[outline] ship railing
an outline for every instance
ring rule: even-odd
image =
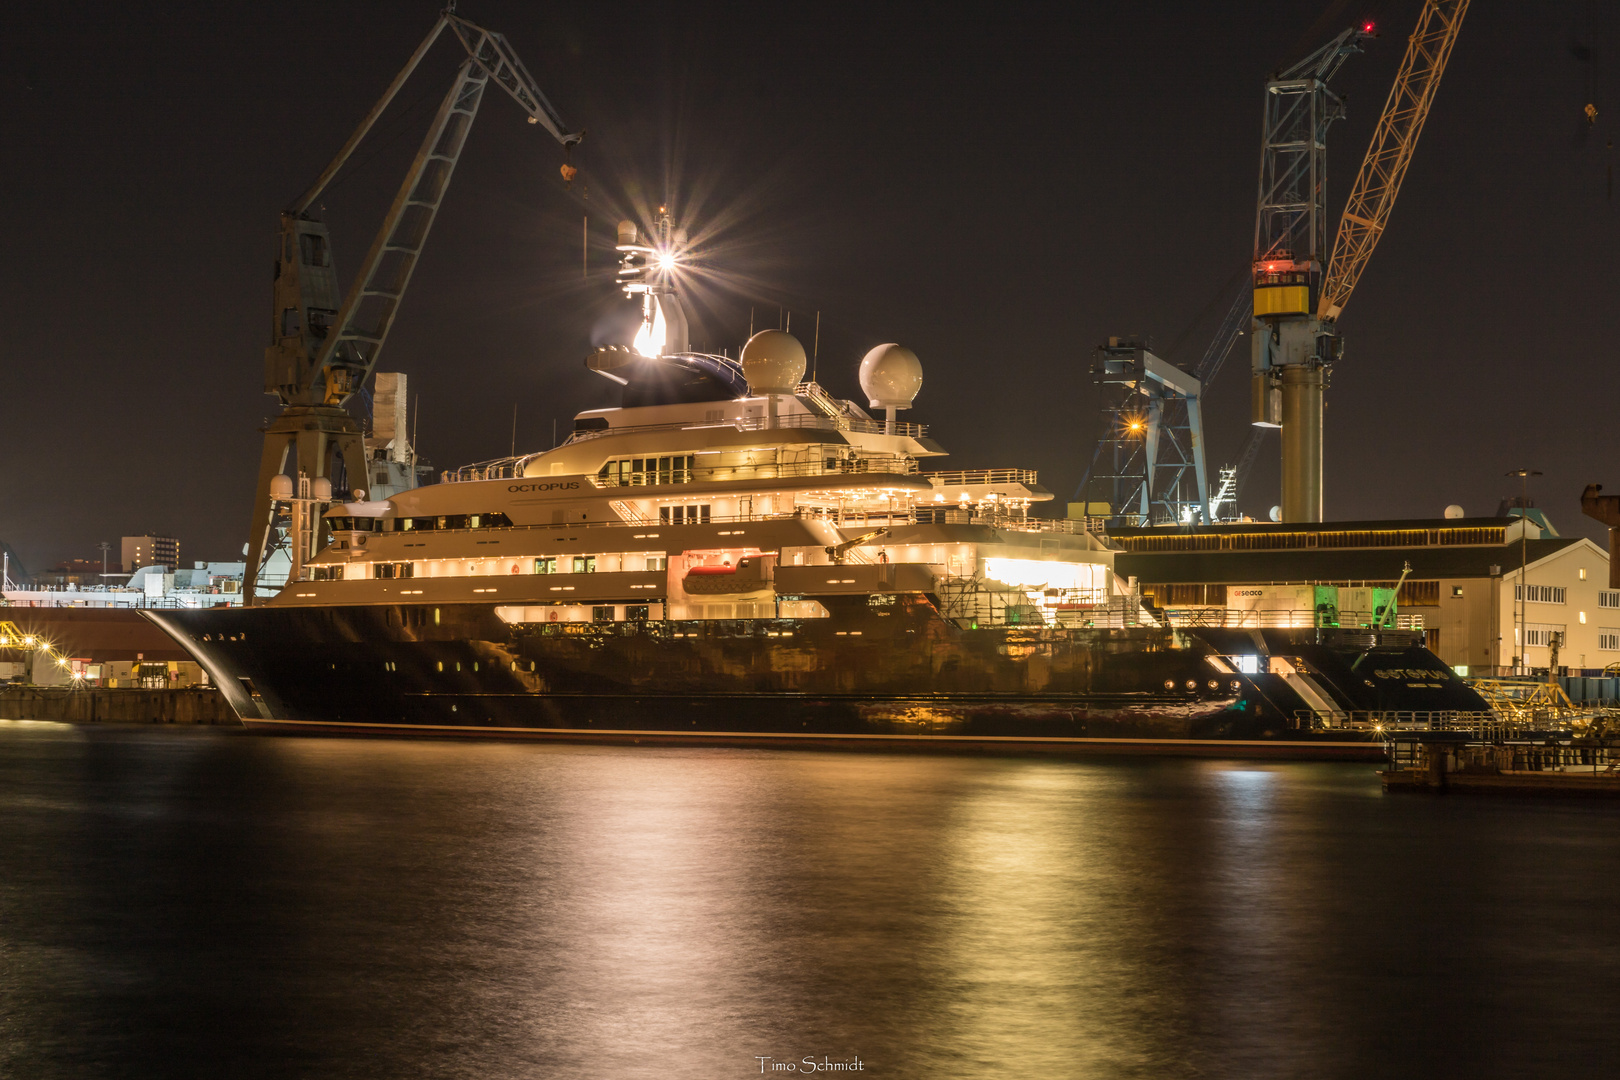
[[[1329,713],[1298,709],[1295,713],[1296,726],[1351,731],[1386,737],[1404,731],[1452,731],[1468,733],[1484,739],[1509,737],[1522,731],[1527,725],[1490,710],[1348,710]]]
[[[506,457],[464,466],[455,470],[446,470],[441,473],[441,481],[447,483],[500,479],[515,479],[523,477],[522,469],[529,459],[535,456],[531,454],[513,457]]]
[[[824,388],[814,381],[800,383],[796,390],[796,395],[803,398],[829,418],[848,415],[845,405],[827,393]]]
[[[922,504],[914,510],[917,524],[972,524],[1013,531],[1073,535],[1097,535],[1099,531],[1088,527],[1088,521],[1077,519],[1058,519],[1033,517],[1011,512],[997,512],[946,505],[927,506]]]
[[[1037,470],[1003,468],[996,469],[941,471],[924,472],[919,474],[937,487],[979,486],[997,484],[1020,484],[1030,487],[1037,486]]]
[[[915,438],[923,438],[928,430],[926,425],[896,421],[891,431],[884,422],[842,415],[834,416],[795,413],[778,416],[774,422],[767,416],[738,417],[698,423],[684,422],[657,424],[614,426],[573,431],[565,445],[610,435],[712,430],[761,431],[774,429],[811,429],[874,434],[891,434]]]
[[[1338,629],[1349,631],[1361,630],[1371,635],[1383,630],[1423,631],[1425,616],[1397,614],[1391,624],[1383,627],[1373,627],[1373,613],[1343,611],[1338,613],[1336,622],[1309,609],[1255,610],[1208,606],[1165,608],[1165,616],[1172,626],[1250,629],[1308,629],[1314,627]]]
[[[1009,518],[993,523],[1000,528],[1022,531],[1071,535],[1088,535],[1101,536],[1101,519],[1058,519],[1025,517],[1023,518]]]
[[[912,475],[918,472],[915,459],[900,455],[870,455],[849,459],[836,459],[831,467],[823,461],[721,465],[638,474],[632,473],[627,479],[612,475],[591,477],[596,487],[622,487],[653,486],[645,478],[651,475],[654,479],[669,478],[665,482],[721,482],[733,480],[789,478],[819,476],[840,477],[864,474],[893,475]]]

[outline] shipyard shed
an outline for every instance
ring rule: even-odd
[[[1559,667],[1572,675],[1600,675],[1609,664],[1620,664],[1620,590],[1608,590],[1608,554],[1585,537],[1561,537],[1547,524],[1520,516],[1318,523],[1263,523],[1111,530],[1118,575],[1135,579],[1145,600],[1177,619],[1191,616],[1206,624],[1236,610],[1235,592],[1240,588],[1281,585],[1395,586],[1407,564],[1412,567],[1396,601],[1402,616],[1421,617],[1429,648],[1460,673],[1479,676]]]

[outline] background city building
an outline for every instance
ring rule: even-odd
[[[172,573],[179,564],[179,541],[175,538],[149,535],[122,537],[121,562],[125,573],[133,573],[147,566],[158,565],[166,566]]]

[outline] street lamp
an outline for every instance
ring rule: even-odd
[[[1541,471],[1521,468],[1507,473],[1507,477],[1517,477],[1521,479],[1520,517],[1521,521],[1521,558],[1519,576],[1516,630],[1516,654],[1513,659],[1513,667],[1527,666],[1527,645],[1525,625],[1527,538],[1528,481],[1530,477],[1543,475]]]

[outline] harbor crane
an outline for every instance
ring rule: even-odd
[[[1268,84],[1262,172],[1255,238],[1252,343],[1251,421],[1257,426],[1281,428],[1282,521],[1317,522],[1323,520],[1323,403],[1330,370],[1343,353],[1337,323],[1386,226],[1470,0],[1426,0],[1371,142],[1347,201],[1330,258],[1325,256],[1325,141],[1319,134],[1340,109],[1321,77],[1310,72],[1290,72]]]
[[[1110,519],[1128,525],[1212,523],[1224,507],[1235,507],[1236,491],[1258,451],[1258,431],[1245,448],[1238,467],[1225,473],[1219,489],[1211,496],[1199,404],[1199,393],[1215,379],[1244,329],[1254,323],[1252,302],[1258,295],[1250,282],[1237,290],[1212,340],[1189,372],[1159,360],[1192,389],[1192,393],[1169,391],[1164,380],[1122,379],[1098,349],[1092,377],[1099,386],[1122,386],[1104,410],[1102,432],[1075,498],[1089,499],[1092,488],[1107,488]],[[1349,57],[1362,51],[1362,43],[1375,35],[1370,26],[1348,28],[1317,49],[1272,75],[1267,87],[1254,262],[1265,252],[1290,251],[1302,245],[1326,258],[1325,153],[1327,129],[1345,110],[1327,86]]]
[[[344,407],[374,371],[488,86],[493,82],[564,148],[563,180],[570,181],[576,172],[566,153],[583,139],[583,131],[570,131],[505,38],[456,14],[453,4],[442,12],[429,33],[317,180],[282,212],[273,291],[271,343],[265,351],[265,391],[279,400],[282,410],[267,426],[252,513],[244,584],[245,600],[251,604],[277,518],[277,503],[292,493],[287,460],[295,453],[300,496],[306,486],[324,494],[340,465],[347,484],[363,484],[367,475],[362,426]],[[339,293],[327,225],[320,219],[317,202],[432,47],[447,31],[466,52],[347,294]],[[302,529],[291,537],[296,545],[318,543],[319,529]],[[355,487],[353,497],[364,498],[364,487]],[[350,491],[332,493],[341,501]]]

